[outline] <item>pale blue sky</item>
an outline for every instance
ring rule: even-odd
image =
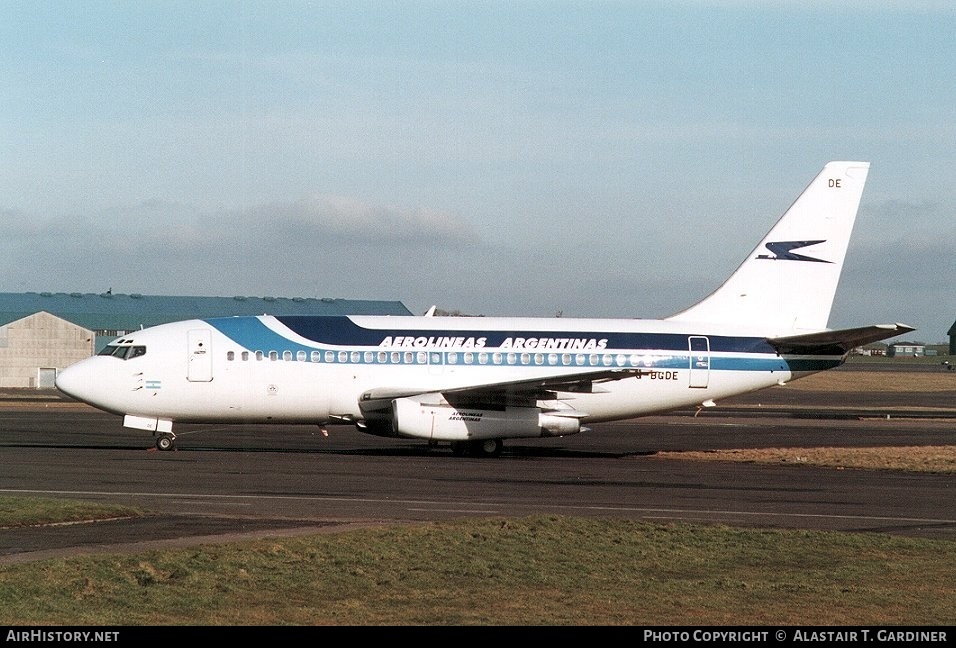
[[[920,327],[913,339],[941,342],[956,315],[956,9],[951,2],[248,2],[0,2],[0,291],[136,292],[148,294],[308,296],[400,300],[417,313],[432,305],[489,315],[662,317],[685,308],[721,283],[829,159],[860,159],[873,164],[830,323],[834,327],[898,321]]]

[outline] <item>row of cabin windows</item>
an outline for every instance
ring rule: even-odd
[[[464,364],[486,364],[570,366],[640,366],[645,363],[646,357],[635,354],[564,354],[480,352],[461,352],[461,359]],[[429,363],[429,352],[348,351],[312,351],[309,355],[306,351],[300,350],[294,354],[294,360],[301,362],[308,361],[312,362],[366,364],[416,364],[423,365]],[[241,361],[248,361],[253,358],[258,361],[266,359],[277,361],[280,357],[279,352],[274,350],[267,353],[260,351],[243,351],[238,354]],[[449,352],[446,360],[446,364],[459,364],[459,352]],[[442,353],[431,353],[430,364],[442,364]],[[281,354],[281,360],[286,361],[293,361],[293,352],[285,349]],[[227,361],[236,361],[237,353],[230,350],[227,354]]]

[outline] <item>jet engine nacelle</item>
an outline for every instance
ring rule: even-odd
[[[499,410],[494,410],[465,407],[456,407],[445,404],[426,404],[411,398],[401,398],[393,401],[392,429],[400,436],[419,438],[438,441],[459,441],[489,439],[563,436],[581,432],[579,419],[541,413],[540,409],[532,407],[509,407]]]

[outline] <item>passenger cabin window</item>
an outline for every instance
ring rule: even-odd
[[[230,361],[234,361],[235,357],[235,352],[233,351],[228,351],[227,354],[227,360]]]

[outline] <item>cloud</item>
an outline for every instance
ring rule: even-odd
[[[910,338],[932,343],[944,340],[946,331],[956,317],[955,305],[952,300],[952,283],[956,275],[956,264],[949,239],[939,235],[927,238],[904,236],[896,240],[865,244],[856,249],[844,268],[841,284],[836,297],[831,326],[854,326],[864,324],[902,322],[919,328]]]
[[[379,282],[372,268],[386,269],[413,259],[452,255],[475,237],[467,224],[453,214],[435,210],[372,205],[348,197],[316,195],[293,201],[268,203],[243,210],[199,211],[180,203],[158,200],[104,210],[92,215],[45,218],[15,210],[0,210],[0,233],[3,237],[2,290],[99,290],[104,284],[132,292],[164,294],[248,294],[257,290],[271,295],[281,289],[293,295],[307,295],[317,290],[323,296],[375,297],[368,288]],[[343,285],[330,285],[326,277],[335,277]],[[351,296],[339,292],[352,289]],[[364,273],[365,280],[354,285]],[[398,292],[386,296],[394,300]]]
[[[237,219],[249,223],[273,223],[279,230],[296,239],[309,232],[324,240],[331,238],[337,242],[357,244],[369,243],[382,244],[454,244],[473,236],[466,224],[451,213],[424,209],[409,209],[372,205],[348,197],[329,195],[314,195],[288,203],[276,203],[255,208]]]
[[[859,232],[857,240],[872,242],[885,241],[889,238],[917,238],[929,240],[948,234],[956,234],[956,221],[951,214],[945,214],[943,205],[939,202],[927,200],[919,202],[893,198],[867,206],[865,217],[868,223],[864,231]]]

